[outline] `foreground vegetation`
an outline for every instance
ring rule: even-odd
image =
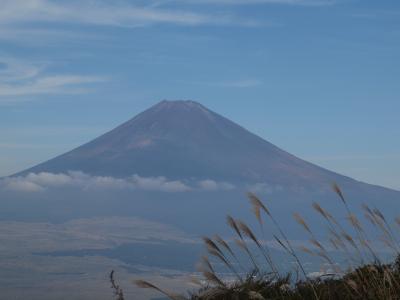
[[[333,188],[343,205],[346,215],[346,224],[342,224],[326,210],[317,203],[313,203],[313,209],[322,217],[328,229],[327,238],[323,242],[318,240],[310,227],[300,215],[295,213],[294,218],[309,236],[309,247],[295,247],[265,204],[254,194],[247,195],[263,235],[266,227],[276,233],[272,233],[275,244],[280,246],[295,263],[294,271],[285,274],[281,273],[271,254],[271,244],[259,239],[247,224],[228,215],[227,222],[236,236],[233,240],[228,242],[218,235],[203,238],[209,256],[203,256],[199,268],[203,280],[193,279],[199,286],[198,290],[187,296],[173,294],[143,280],[135,281],[139,287],[155,289],[171,299],[211,300],[246,299],[261,300],[265,299],[298,300],[303,299],[330,300],[334,299],[375,300],[400,299],[400,265],[399,246],[394,229],[379,210],[363,205],[364,215],[370,226],[379,232],[381,242],[396,258],[393,263],[385,263],[379,257],[376,243],[372,243],[367,236],[368,229],[350,209],[342,192],[338,186],[334,184]],[[299,251],[320,258],[322,263],[328,267],[326,272],[310,279],[299,256]],[[346,266],[336,264],[331,256],[333,250],[340,253],[347,262]],[[115,282],[111,272],[112,287],[118,300],[124,300],[123,291]],[[221,264],[234,278],[229,279],[219,271]],[[396,218],[395,223],[400,227],[400,219]],[[247,263],[242,261],[245,255]]]

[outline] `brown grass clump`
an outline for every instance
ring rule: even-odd
[[[295,266],[292,272],[282,274],[273,259],[269,243],[258,238],[251,227],[244,222],[228,216],[227,223],[235,235],[234,243],[230,243],[218,235],[203,238],[208,254],[202,257],[199,269],[203,277],[202,281],[196,280],[201,286],[197,291],[185,297],[175,295],[164,291],[150,283],[143,281],[135,282],[139,287],[155,289],[172,299],[209,300],[248,299],[260,300],[269,299],[292,300],[306,300],[310,299],[321,300],[341,299],[356,300],[391,300],[400,299],[400,247],[393,228],[390,223],[379,210],[363,205],[364,217],[381,235],[381,243],[398,258],[392,263],[383,263],[367,236],[364,223],[352,213],[345,197],[338,185],[334,184],[333,189],[345,207],[347,228],[352,228],[351,232],[318,203],[314,202],[312,206],[326,224],[328,231],[324,242],[318,240],[312,229],[300,214],[294,213],[293,217],[309,236],[309,247],[303,246],[295,248],[282,229],[269,208],[255,194],[249,193],[248,197],[255,217],[264,237],[266,224],[272,224],[268,228],[276,244],[294,260]],[[320,258],[323,264],[329,266],[329,271],[316,278],[310,278],[299,256],[299,251]],[[341,267],[332,259],[329,247],[341,253],[348,265]],[[225,266],[227,273],[232,274],[231,279],[219,273],[216,264]],[[122,289],[121,294],[115,293],[119,300],[123,300]],[[394,222],[400,227],[400,216]],[[247,257],[247,262],[242,261]],[[346,271],[341,270],[346,266]]]

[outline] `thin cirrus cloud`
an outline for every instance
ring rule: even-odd
[[[64,75],[55,75],[53,76],[46,76],[38,78],[34,78],[32,81],[24,82],[19,82],[8,84],[0,84],[0,97],[5,96],[23,96],[27,95],[50,94],[67,94],[84,93],[88,91],[88,89],[82,87],[83,84],[94,83],[104,81],[103,78],[94,76]]]
[[[186,84],[201,85],[220,88],[250,88],[259,86],[263,84],[263,81],[259,79],[250,78],[248,79],[240,79],[236,80],[218,81],[180,81]]]
[[[98,76],[87,76],[72,74],[58,74],[50,75],[46,74],[46,65],[42,64],[33,64],[7,58],[0,58],[0,103],[14,102],[16,97],[37,95],[50,94],[73,94],[89,92],[88,85],[105,81],[106,78]]]
[[[253,87],[257,86],[262,85],[262,81],[258,79],[243,79],[245,80],[227,81],[218,83],[217,85],[223,87],[227,87],[246,88]]]
[[[179,0],[162,2],[153,0],[145,1],[137,1],[133,4],[127,1],[111,1],[97,0],[93,1],[85,0],[58,1],[42,0],[26,0],[22,1],[8,0],[1,1],[0,22],[3,26],[0,36],[4,35],[10,39],[9,30],[20,30],[28,23],[37,23],[44,22],[55,23],[78,24],[110,26],[131,27],[141,27],[156,24],[169,24],[193,26],[210,25],[257,26],[270,24],[268,22],[251,19],[245,19],[234,14],[225,12],[219,13],[195,10],[184,10],[176,7],[176,5],[171,8],[170,3],[208,5],[245,5],[268,4],[303,6],[328,6],[336,3],[340,0]],[[5,25],[8,30],[3,30]]]
[[[309,6],[324,6],[336,4],[339,0],[181,0],[181,2],[200,4],[211,4],[234,5],[244,5],[265,4],[275,4],[286,5]]]
[[[177,9],[161,8],[153,1],[149,1],[145,5],[137,3],[134,5],[127,2],[87,1],[89,0],[60,2],[45,0],[28,0],[22,1],[6,0],[2,2],[2,7],[0,13],[0,23],[7,24],[14,24],[32,22],[82,23],[81,24],[118,26],[129,27],[138,27],[158,23],[167,23],[181,25],[226,25],[230,24],[241,25],[255,25],[255,22],[248,20],[243,20],[229,14],[220,14],[202,13]]]
[[[310,161],[313,161],[321,163],[322,162],[339,161],[348,162],[346,161],[363,160],[370,160],[368,161],[377,160],[396,160],[400,159],[400,155],[396,154],[384,154],[380,155],[342,155],[320,156],[311,156],[306,158]]]
[[[169,180],[165,177],[161,176],[157,177],[142,177],[136,174],[128,178],[118,178],[107,176],[94,176],[78,171],[71,171],[66,173],[58,173],[58,174],[46,172],[36,173],[30,173],[24,176],[7,177],[0,180],[0,188],[4,190],[20,192],[40,192],[54,188],[80,188],[85,190],[98,189],[138,190],[166,192],[186,192],[195,190],[206,191],[221,191],[231,190],[235,188],[232,184],[207,179],[196,183],[192,186],[180,180]]]

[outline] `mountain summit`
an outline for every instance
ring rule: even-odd
[[[296,186],[307,187],[330,183],[334,181],[344,184],[349,183],[358,184],[358,182],[299,159],[257,136],[240,126],[194,101],[162,101],[107,133],[73,150],[20,173],[21,174],[44,172],[58,173],[77,170],[94,175],[104,175],[118,177],[126,177],[135,174],[142,176],[163,176],[173,179],[209,179],[233,182],[258,182],[284,186]]]

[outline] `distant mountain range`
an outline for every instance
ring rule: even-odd
[[[281,149],[222,116],[193,101],[162,101],[123,124],[84,145],[17,174],[22,175],[41,172],[64,173],[74,169],[93,175],[120,177],[126,177],[136,174],[143,176],[164,176],[170,179],[203,180],[210,179],[235,183],[258,183],[280,188],[295,187],[303,189],[327,189],[332,182],[337,182],[348,189],[366,192],[394,191],[362,183],[350,178],[330,171],[296,157]]]

